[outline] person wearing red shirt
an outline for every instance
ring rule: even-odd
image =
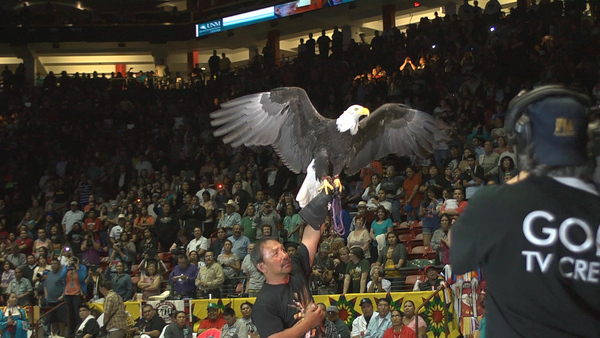
[[[209,329],[214,329],[221,330],[226,323],[224,319],[219,316],[218,306],[214,303],[209,303],[207,307],[208,317],[201,322],[197,333],[199,335],[201,334]]]
[[[383,338],[416,338],[416,333],[402,322],[402,313],[398,310],[392,310],[391,315],[392,327],[388,328],[384,333]]]
[[[103,224],[99,217],[97,217],[95,209],[91,209],[89,212],[89,217],[85,219],[83,226],[83,230],[87,232],[87,231],[91,231],[94,233],[95,239],[99,239],[99,233],[103,228]]]
[[[409,220],[416,219],[418,213],[418,209],[424,197],[423,193],[419,191],[422,182],[422,178],[421,173],[416,173],[414,167],[408,166],[405,171],[407,177],[406,178],[403,184],[403,188],[405,192],[406,206],[410,205],[410,207],[405,207],[406,212]]]
[[[32,254],[32,252],[34,241],[30,238],[29,237],[28,233],[24,228],[20,233],[20,238],[15,241],[15,242],[19,247],[20,251],[26,255],[28,255]]]

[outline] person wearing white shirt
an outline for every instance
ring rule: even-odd
[[[205,253],[209,248],[209,240],[203,236],[202,228],[198,226],[194,228],[194,238],[188,243],[187,250],[188,256],[191,251],[195,251],[198,253],[198,257],[202,260]]]
[[[71,210],[67,211],[64,216],[62,220],[62,225],[63,231],[65,235],[69,233],[72,229],[74,223],[77,222],[83,223],[84,217],[84,213],[80,210],[78,210],[78,203],[75,201],[71,201],[70,206]]]
[[[210,198],[213,202],[215,199],[215,195],[216,197],[217,192],[216,190],[209,187],[209,180],[206,178],[202,178],[201,183],[201,188],[196,194],[196,195],[201,202],[203,200],[202,195],[203,191],[208,191],[210,194]]]
[[[377,194],[378,198],[372,198],[368,201],[367,205],[367,209],[368,209],[375,212],[380,205],[384,207],[387,211],[391,213],[392,211],[392,206],[391,202],[387,201],[386,198],[386,193],[384,190],[380,190]]]
[[[378,312],[374,311],[372,302],[370,298],[362,298],[359,304],[362,310],[362,315],[358,317],[353,321],[352,325],[351,338],[362,338],[365,334],[369,323],[372,318],[378,316]]]

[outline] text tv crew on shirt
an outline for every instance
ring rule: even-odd
[[[323,337],[321,323],[324,315],[319,307],[314,304],[312,297],[308,288],[308,280],[312,271],[311,266],[316,253],[321,235],[321,226],[329,212],[331,196],[321,192],[304,207],[299,213],[309,226],[305,228],[303,238],[296,254],[291,258],[286,252],[282,244],[272,238],[264,238],[257,241],[251,255],[252,263],[265,275],[265,282],[254,305],[252,318],[261,337]]]
[[[600,198],[596,189],[591,183],[592,162],[587,153],[587,135],[589,99],[585,95],[557,86],[544,86],[516,98],[510,103],[505,126],[510,143],[516,146],[521,174],[505,185],[486,187],[471,199],[467,208],[452,227],[450,237],[452,266],[455,273],[461,274],[480,267],[487,282],[486,301],[488,337],[600,337]]]

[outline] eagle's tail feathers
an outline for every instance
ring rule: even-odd
[[[296,198],[300,206],[303,207],[309,203],[319,192],[321,185],[320,179],[316,177],[315,162],[314,158],[310,163],[307,168],[307,174],[305,179],[298,193]]]

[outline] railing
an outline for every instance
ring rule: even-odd
[[[443,291],[447,288],[443,287],[439,289],[434,291],[433,291],[431,295],[424,300],[421,304],[415,311],[415,324],[416,334],[419,338],[418,332],[418,328],[419,312],[424,306],[428,304],[431,299],[440,292],[444,295],[443,300],[443,305],[444,303],[443,309],[444,309],[443,313],[444,317],[444,329],[445,337],[448,337],[449,330],[448,325],[448,305],[446,301],[446,297]]]
[[[66,302],[62,302],[57,305],[46,312],[40,316],[33,326],[33,332],[31,336],[32,337],[37,338],[38,336],[38,332],[40,325],[44,325],[42,319],[59,308],[59,307],[65,305],[66,307]],[[68,330],[70,324],[69,317],[67,314],[66,330]],[[64,311],[67,312],[69,311]]]

